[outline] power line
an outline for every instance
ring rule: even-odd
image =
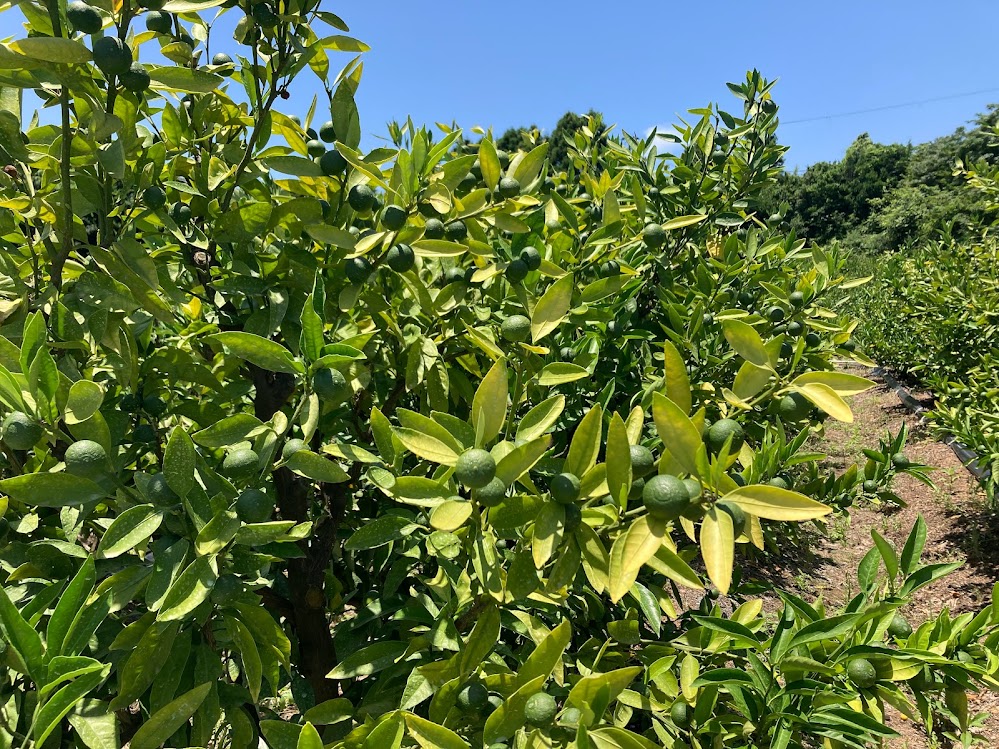
[[[782,121],[780,125],[791,125],[853,116],[875,112],[891,110],[921,105],[925,104],[974,96],[990,93],[999,92],[999,88],[991,88],[970,92],[962,93],[882,106],[846,112],[825,115],[795,120]]]

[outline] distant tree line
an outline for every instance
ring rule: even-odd
[[[959,236],[982,224],[987,208],[981,194],[964,188],[964,179],[955,172],[956,164],[999,163],[999,141],[994,132],[999,119],[999,105],[993,103],[966,128],[962,126],[950,134],[920,145],[878,144],[864,133],[851,144],[841,161],[816,163],[801,173],[786,173],[764,201],[770,213],[781,213],[781,204],[787,205],[786,218],[799,235],[823,244],[836,240],[853,249],[869,253],[893,250],[912,245],[946,228]]]
[[[543,142],[549,142],[549,160],[555,171],[565,171],[571,164],[570,143],[574,141],[576,134],[584,128],[592,117],[595,122],[603,124],[602,114],[592,109],[584,114],[567,112],[561,117],[548,135],[542,134],[538,126],[533,124],[529,127],[510,127],[496,141],[497,148],[510,152],[521,150],[528,150]],[[599,137],[607,137],[601,132]]]

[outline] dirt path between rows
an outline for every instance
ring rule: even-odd
[[[904,421],[911,431],[906,452],[913,461],[936,467],[931,476],[937,488],[931,488],[905,475],[897,479],[893,489],[909,506],[900,508],[866,504],[852,508],[850,516],[833,525],[815,550],[817,567],[809,571],[805,594],[840,606],[858,592],[856,574],[861,559],[872,546],[871,529],[875,529],[900,550],[917,515],[923,515],[927,526],[927,540],[923,556],[924,563],[960,561],[965,563],[955,573],[917,592],[914,601],[902,611],[914,627],[946,607],[952,614],[978,610],[990,604],[992,587],[999,576],[999,517],[986,509],[984,493],[950,448],[936,440],[900,402],[897,394],[870,370],[851,368],[847,370],[879,382],[878,387],[850,399],[855,418],[854,424],[827,422],[826,433],[818,444],[833,466],[842,470],[854,463],[864,464],[863,447],[877,449],[879,438],[898,431]],[[989,692],[970,695],[969,711],[988,714],[978,731],[985,747],[999,747],[999,695]],[[950,746],[929,740],[923,728],[895,715],[887,722],[902,735],[885,743],[887,749],[938,749]],[[927,406],[931,403],[925,393],[912,393]]]

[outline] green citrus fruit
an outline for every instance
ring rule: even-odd
[[[74,0],[67,5],[67,19],[75,31],[86,34],[93,34],[101,30],[103,26],[103,20],[99,12],[93,7],[84,2],[78,0]]]
[[[660,248],[665,242],[667,237],[666,232],[662,225],[655,223],[649,223],[644,227],[642,235],[643,241],[648,248],[655,249]]]
[[[730,516],[732,520],[734,535],[737,537],[741,535],[745,529],[746,519],[745,513],[741,507],[731,502],[719,501],[716,505],[717,508]]]
[[[562,361],[571,362],[575,359],[575,351],[570,347],[562,347],[559,352],[559,357]]]
[[[222,468],[223,472],[230,478],[237,481],[249,479],[256,474],[259,468],[259,456],[255,451],[249,448],[239,448],[227,454],[223,461]]]
[[[767,315],[769,320],[773,323],[781,323],[785,318],[786,314],[783,308],[777,306],[773,306],[768,311]]]
[[[510,159],[509,155],[506,151],[501,149],[497,149],[496,152],[497,159],[498,159],[502,168],[505,169],[509,164]]]
[[[345,376],[338,369],[326,368],[316,372],[313,379],[313,389],[321,400],[339,401],[350,394],[350,387]]]
[[[353,186],[348,193],[348,203],[353,210],[360,212],[365,212],[371,209],[375,203],[375,195],[372,189],[368,185],[362,184]]]
[[[73,443],[67,448],[64,458],[67,471],[78,476],[94,479],[99,477],[105,473],[107,465],[107,454],[103,446],[93,440],[80,440]]]
[[[94,41],[92,47],[93,59],[98,68],[107,76],[120,75],[128,71],[133,61],[132,51],[129,46],[117,37],[113,36],[106,36]]]
[[[893,618],[887,629],[888,634],[899,639],[906,639],[912,634],[913,629],[909,622],[901,614],[895,613]]]
[[[864,492],[869,494],[873,494],[877,492],[879,488],[878,482],[874,480],[865,480],[862,487]]]
[[[473,491],[473,498],[481,505],[485,507],[493,507],[499,504],[506,496],[507,487],[500,478],[495,476],[484,486]]]
[[[796,292],[791,293],[789,299],[792,305],[800,308],[804,303],[804,296],[802,292],[794,291]]]
[[[212,65],[217,66],[231,65],[233,62],[232,58],[226,53],[221,52],[214,55],[212,59]]]
[[[260,523],[268,521],[272,515],[274,504],[263,491],[255,488],[249,488],[241,493],[236,500],[235,508],[239,519],[246,523]]]
[[[365,281],[371,273],[372,267],[370,263],[366,257],[361,256],[347,259],[345,262],[344,272],[348,280],[353,283],[361,283]]]
[[[466,225],[461,220],[455,220],[446,224],[444,228],[446,238],[451,241],[456,242],[462,242],[467,238],[468,230]]]
[[[128,90],[134,93],[139,93],[143,92],[149,88],[151,81],[149,73],[143,65],[137,62],[133,62],[125,73],[121,74],[120,79],[123,87]]]
[[[273,28],[277,23],[279,19],[272,7],[267,2],[259,2],[252,6],[251,13],[252,17],[262,28],[267,29]]]
[[[159,10],[163,8],[167,0],[143,0],[138,4],[148,10]]]
[[[530,696],[527,701],[524,708],[524,716],[527,723],[536,727],[542,727],[550,725],[554,719],[557,711],[557,705],[555,699],[550,695],[544,692],[539,692]]]
[[[412,269],[415,264],[415,254],[411,246],[407,244],[398,244],[391,247],[386,254],[386,261],[389,267],[394,271],[398,273],[404,273]]]
[[[620,274],[620,264],[615,260],[611,260],[600,264],[598,271],[600,276],[604,278],[613,277]]]
[[[789,359],[794,355],[795,349],[793,345],[786,341],[781,343],[780,353],[780,357],[784,359]]]
[[[348,163],[344,157],[334,148],[324,152],[319,159],[319,166],[324,175],[329,176],[337,176],[341,174],[346,170]]]
[[[653,471],[655,463],[655,458],[651,451],[647,448],[641,445],[631,445],[629,449],[631,459],[632,473],[633,477],[638,478],[643,478]]]
[[[504,198],[511,198],[517,196],[520,192],[520,183],[515,179],[511,177],[504,177],[500,179],[498,186],[498,193]]]
[[[320,127],[318,133],[321,140],[327,143],[333,143],[336,139],[336,135],[334,123],[331,121],[325,121]]]
[[[856,349],[856,342],[851,339],[849,339],[841,344],[841,348],[848,352],[854,352]]]
[[[855,658],[848,665],[847,672],[849,680],[857,687],[863,689],[868,689],[874,686],[878,682],[877,671],[873,665],[869,660],[862,658]]]
[[[393,204],[386,206],[382,213],[381,222],[384,227],[391,231],[397,231],[406,225],[407,213],[406,208]]]
[[[443,222],[436,218],[430,218],[426,220],[424,228],[424,237],[430,239],[440,239],[444,237],[445,233],[445,228]]]
[[[530,335],[531,327],[531,321],[525,316],[517,314],[509,317],[504,320],[501,326],[501,334],[504,339],[511,342],[521,342],[527,340]]]
[[[464,709],[473,709],[480,708],[488,703],[488,690],[481,683],[473,682],[462,687],[458,694],[457,701],[459,705]]]
[[[582,511],[578,504],[568,504],[564,506],[565,517],[564,532],[571,533],[579,527],[582,521]]]
[[[778,408],[780,416],[784,421],[791,422],[798,422],[803,420],[810,414],[813,405],[800,393],[794,392],[786,395],[781,398]]]
[[[444,281],[445,285],[455,283],[462,283],[466,281],[466,273],[461,267],[452,267],[447,270],[444,275]]]
[[[459,483],[470,488],[479,489],[488,485],[495,478],[496,464],[492,455],[484,449],[478,448],[471,448],[463,452],[458,458],[455,468],[455,476]]]
[[[664,520],[675,520],[690,505],[690,496],[686,486],[678,477],[670,475],[656,475],[646,481],[642,495],[644,506],[652,517]]]
[[[576,501],[579,497],[580,493],[580,481],[578,477],[571,473],[561,473],[554,477],[550,485],[550,490],[552,498],[557,502],[561,504],[569,504]]]
[[[173,18],[170,13],[154,11],[146,14],[145,23],[147,30],[160,34],[168,34],[172,32],[173,26]]]
[[[144,411],[152,416],[159,417],[166,413],[167,409],[167,404],[160,398],[154,395],[149,395],[143,398],[142,405]]]
[[[629,491],[628,498],[632,500],[636,500],[641,498],[643,493],[645,484],[646,482],[644,478],[633,478],[630,490]]]
[[[166,193],[159,185],[152,185],[144,189],[143,194],[143,201],[151,210],[159,210],[166,204]]]
[[[534,271],[539,269],[541,265],[542,259],[540,251],[534,247],[525,247],[520,254],[520,258],[527,266],[529,270]]]
[[[788,482],[783,478],[779,476],[771,478],[767,483],[770,486],[786,490],[790,488]]]
[[[310,158],[317,159],[321,157],[326,151],[325,145],[317,139],[313,140],[309,140],[306,144],[307,152]]]
[[[813,348],[818,347],[821,343],[821,338],[816,332],[810,332],[805,335],[805,342],[808,347]]]
[[[907,456],[903,453],[896,453],[891,456],[891,461],[894,467],[898,469],[903,469],[908,467],[911,465]]]
[[[240,580],[235,574],[224,574],[217,579],[212,589],[210,596],[212,603],[219,606],[229,603],[244,590]]]
[[[670,715],[672,722],[679,728],[684,729],[690,726],[692,716],[689,705],[681,700],[674,703],[670,711]]]
[[[156,439],[156,431],[150,424],[141,424],[136,426],[132,433],[132,440],[133,444],[148,444],[154,442]]]
[[[151,476],[146,487],[146,493],[150,500],[155,504],[163,505],[172,504],[179,499],[177,495],[169,485],[166,480],[165,476],[161,473],[156,473]]]
[[[727,440],[731,437],[731,444],[728,454],[733,455],[739,451],[744,441],[744,432],[741,426],[733,420],[725,418],[714,423],[707,429],[706,441],[710,450],[716,454],[721,451]]]
[[[18,411],[14,411],[5,417],[2,424],[2,436],[5,443],[14,450],[29,450],[43,437],[43,429],[37,422],[25,413]]]
[[[170,211],[171,218],[179,225],[186,225],[193,218],[193,213],[190,206],[182,202],[178,202],[173,204]]]
[[[505,271],[504,274],[508,281],[515,284],[523,281],[529,273],[529,269],[526,263],[522,260],[518,258],[510,262]]]
[[[695,500],[701,496],[702,492],[702,487],[699,481],[693,478],[688,478],[683,480],[685,485],[692,500]]]
[[[573,726],[577,726],[582,716],[580,709],[575,707],[570,707],[565,709],[560,717],[559,722],[564,725]]]
[[[298,438],[294,438],[286,441],[282,449],[282,458],[286,460],[296,453],[304,449],[308,449],[304,440]]]
[[[660,197],[660,192],[657,187],[653,186],[648,189],[647,194],[648,197],[654,199]]]

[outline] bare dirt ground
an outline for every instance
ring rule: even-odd
[[[909,505],[904,508],[868,505],[852,507],[850,517],[834,525],[826,537],[817,539],[813,569],[807,571],[807,579],[796,578],[802,594],[810,598],[821,597],[830,604],[843,604],[858,592],[856,574],[861,559],[872,546],[871,529],[876,529],[900,550],[914,521],[921,513],[927,525],[927,540],[923,556],[924,563],[961,561],[965,564],[951,575],[917,592],[914,602],[903,611],[914,627],[945,607],[952,613],[976,611],[990,604],[992,587],[999,577],[999,517],[986,509],[984,494],[950,448],[936,440],[900,402],[897,394],[869,371],[849,370],[880,382],[878,387],[851,399],[856,422],[849,424],[827,422],[827,431],[818,446],[838,469],[866,461],[861,448],[877,448],[879,438],[888,432],[897,433],[903,422],[909,425],[910,435],[906,452],[913,461],[936,467],[931,476],[937,488],[931,488],[905,475],[896,480],[894,491]],[[969,711],[988,714],[978,731],[985,747],[999,747],[999,695],[989,692],[969,696]],[[949,749],[949,743],[929,740],[924,729],[894,714],[888,724],[902,735],[885,743],[886,749]],[[926,394],[913,393],[928,406]]]

